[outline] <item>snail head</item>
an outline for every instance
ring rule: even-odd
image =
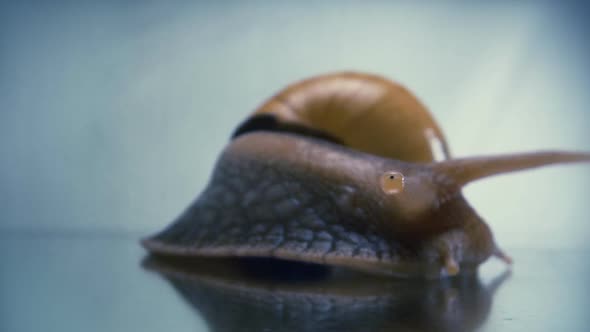
[[[447,205],[461,195],[461,189],[469,183],[490,176],[560,163],[590,162],[590,154],[586,153],[564,152],[552,152],[548,151],[484,157],[477,157],[454,159],[426,164],[396,164],[381,173],[378,180],[378,185],[386,205],[390,206],[389,210],[394,216],[401,229],[409,232],[433,230],[442,227],[448,227],[462,219],[455,215],[461,211],[453,211],[449,216]]]

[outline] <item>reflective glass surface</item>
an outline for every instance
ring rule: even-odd
[[[588,308],[587,286],[588,276],[587,251],[573,250],[510,250],[516,262],[511,272],[498,262],[490,261],[483,266],[478,276],[457,278],[439,281],[406,281],[362,275],[343,270],[327,271],[308,266],[293,266],[262,261],[248,262],[209,260],[187,261],[168,261],[146,257],[135,236],[111,234],[3,234],[0,238],[0,319],[0,330],[6,331],[342,331],[588,331]]]

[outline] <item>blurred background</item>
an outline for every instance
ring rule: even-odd
[[[424,3],[383,1],[294,3],[290,2],[196,2],[124,1],[88,2],[66,1],[39,2],[17,1],[0,7],[0,171],[0,231],[51,232],[121,232],[145,234],[159,229],[177,215],[205,186],[216,159],[234,128],[258,105],[287,84],[316,74],[344,70],[357,70],[380,74],[403,83],[428,106],[446,133],[454,156],[463,156],[543,149],[590,150],[589,137],[590,110],[589,49],[584,7],[537,1],[462,4],[436,1]],[[468,187],[468,199],[492,226],[503,246],[583,246],[590,231],[587,220],[590,173],[586,166],[564,166],[489,179]]]
[[[7,330],[87,330],[86,317],[100,318],[97,330],[179,330],[194,321],[187,308],[175,306],[177,301],[165,286],[145,288],[136,282],[138,258],[144,253],[135,240],[163,228],[194,199],[205,186],[216,159],[236,125],[266,99],[289,83],[321,73],[345,70],[365,71],[382,75],[404,84],[428,106],[446,133],[454,157],[545,149],[590,150],[590,82],[587,8],[572,2],[528,1],[471,2],[353,1],[296,2],[276,1],[209,2],[179,1],[13,1],[0,4],[0,229],[3,266],[16,267],[0,274],[0,320]],[[468,186],[466,194],[473,206],[489,223],[505,250],[523,248],[576,250],[585,247],[590,233],[590,170],[587,165],[553,167],[490,179]],[[570,300],[578,289],[550,289],[548,297],[582,309],[564,310],[557,317],[585,317],[584,306]],[[106,247],[85,235],[123,235],[131,240]],[[46,235],[73,236],[68,246],[37,240]],[[554,317],[554,305],[536,303],[535,311],[539,315]],[[72,308],[84,308],[96,315],[72,315]],[[30,313],[43,312],[45,319],[28,320]],[[509,294],[514,301],[528,297],[517,291]],[[63,277],[64,266],[79,269]],[[553,326],[544,321],[535,326],[528,322],[528,328]],[[116,317],[131,324],[115,327]],[[93,268],[109,269],[107,274],[95,273]],[[54,306],[56,297],[66,306]],[[535,276],[533,270],[519,276]],[[66,297],[59,286],[70,291]]]

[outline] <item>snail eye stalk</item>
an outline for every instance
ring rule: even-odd
[[[380,185],[382,190],[385,194],[390,195],[397,194],[403,192],[405,183],[404,175],[399,172],[391,171],[383,174],[380,178]]]

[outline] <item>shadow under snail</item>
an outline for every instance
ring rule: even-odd
[[[438,278],[473,271],[492,255],[510,264],[510,259],[495,242],[489,227],[463,197],[461,190],[468,183],[488,176],[551,164],[590,161],[590,154],[570,152],[539,152],[483,157],[452,159],[442,132],[428,111],[410,92],[400,85],[376,75],[347,72],[314,77],[288,86],[257,109],[252,116],[239,126],[219,159],[207,188],[169,227],[141,242],[150,253],[164,256],[265,257],[344,267],[375,273],[403,277]]]

